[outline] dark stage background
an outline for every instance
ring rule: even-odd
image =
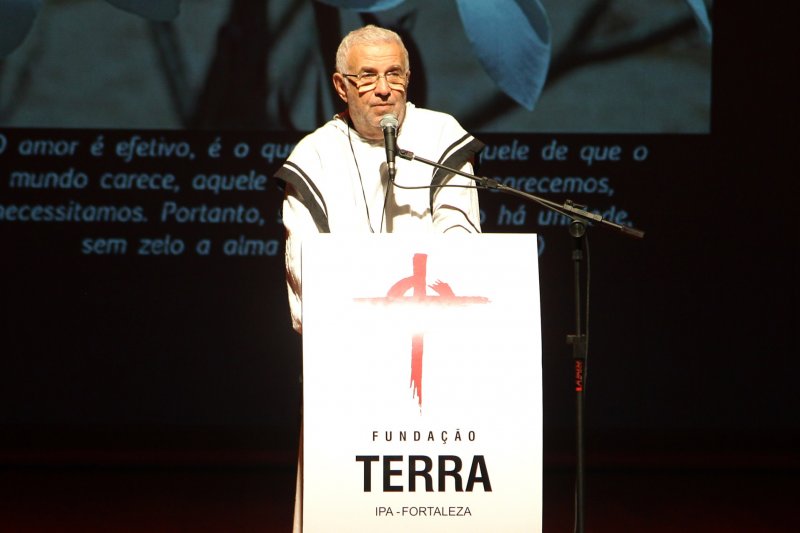
[[[549,78],[533,112],[526,109],[482,68],[451,5],[428,8],[414,1],[367,16],[312,2],[212,2],[184,3],[174,22],[150,22],[101,2],[45,3],[26,39],[0,62],[0,284],[2,298],[0,374],[0,456],[3,495],[18,494],[4,510],[26,531],[49,530],[36,516],[35,493],[65,509],[80,508],[80,490],[116,501],[111,510],[122,517],[149,508],[139,526],[180,523],[181,513],[214,500],[213,492],[193,493],[195,480],[245,495],[233,530],[258,530],[252,523],[288,523],[299,420],[301,359],[300,339],[290,328],[283,273],[280,192],[270,177],[296,140],[338,108],[327,86],[328,61],[341,32],[371,20],[403,29],[414,59],[411,99],[419,105],[449,111],[488,145],[478,171],[555,201],[574,200],[615,220],[647,231],[641,242],[596,227],[590,230],[592,290],[586,445],[595,494],[615,494],[623,475],[644,476],[624,494],[649,490],[662,502],[654,511],[669,515],[667,501],[684,492],[686,507],[708,501],[707,520],[751,504],[762,517],[777,510],[797,473],[800,429],[796,389],[796,223],[791,208],[797,175],[789,155],[798,111],[786,81],[797,68],[797,45],[742,8],[723,3],[712,8],[713,46],[706,43],[685,2],[654,1],[650,12],[636,2],[542,2],[552,21],[553,51]],[[573,460],[572,362],[565,338],[572,328],[571,242],[565,225],[533,204],[492,192],[481,192],[484,231],[539,233],[545,413],[546,525],[560,530],[569,511],[569,473]],[[174,515],[143,493],[184,494]],[[130,175],[148,175],[147,190],[116,190]],[[204,508],[208,528],[225,522],[226,506]],[[217,190],[213,176],[238,176],[239,190]],[[712,496],[723,490],[754,491],[744,501]],[[453,16],[445,32],[435,20],[441,9]],[[760,523],[765,531],[780,531],[776,515]],[[606,507],[594,511],[596,519],[621,519]],[[629,518],[627,530],[641,530],[642,516]],[[101,39],[116,26],[124,31],[112,40]],[[233,220],[216,221],[220,210],[232,211]],[[274,475],[274,485],[246,480]],[[455,65],[445,66],[453,49],[460,53]],[[257,507],[262,498],[276,503],[266,511]],[[756,492],[770,495],[772,506],[757,499]],[[78,516],[64,511],[64,524]]]

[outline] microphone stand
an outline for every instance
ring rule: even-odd
[[[586,211],[584,206],[578,205],[569,200],[561,204],[506,186],[493,179],[470,174],[415,155],[415,153],[400,149],[396,152],[401,158],[411,161],[416,160],[451,173],[466,177],[476,182],[478,187],[497,190],[527,199],[546,208],[570,217],[569,232],[575,242],[572,254],[574,279],[575,333],[567,336],[567,343],[572,346],[576,400],[576,462],[575,495],[575,533],[584,533],[584,409],[585,405],[584,396],[586,377],[586,364],[588,353],[588,330],[584,333],[584,327],[588,327],[588,303],[586,307],[587,318],[586,323],[582,325],[581,264],[584,260],[584,250],[586,243],[586,230],[589,224],[593,223],[634,238],[641,239],[645,236],[643,231],[606,220],[600,215]],[[588,302],[589,284],[586,288]]]

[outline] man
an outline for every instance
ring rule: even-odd
[[[397,146],[422,157],[468,172],[472,171],[471,161],[484,145],[469,134],[449,115],[418,108],[406,100],[410,74],[408,53],[401,39],[395,32],[371,25],[351,32],[342,40],[336,55],[336,71],[331,78],[337,94],[348,108],[301,141],[275,176],[288,183],[283,208],[283,221],[287,231],[286,248],[287,280],[293,327],[302,333],[300,247],[304,237],[317,232],[362,233],[398,232],[481,232],[477,192],[468,178],[446,173],[418,161],[397,160],[394,186],[389,182],[381,119],[391,113],[398,121]]]
[[[480,216],[476,189],[468,178],[447,173],[416,161],[397,160],[394,184],[389,181],[381,119],[391,113],[398,121],[397,145],[422,157],[468,172],[472,170],[471,162],[484,144],[468,134],[450,115],[417,108],[406,99],[410,73],[408,52],[396,32],[370,25],[352,32],[343,39],[337,52],[333,86],[348,108],[301,141],[275,176],[287,183],[282,218],[286,229],[286,268],[293,327],[302,333],[300,250],[303,237],[319,232],[356,233],[401,232],[480,232]],[[294,531],[302,531],[302,430],[298,468]]]

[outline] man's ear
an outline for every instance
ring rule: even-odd
[[[341,73],[335,72],[332,77],[333,86],[336,92],[342,100],[346,103],[347,99],[346,85],[347,81]]]

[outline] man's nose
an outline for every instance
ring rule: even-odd
[[[380,76],[378,79],[374,90],[376,94],[383,94],[381,95],[391,94],[391,88],[385,76]]]

